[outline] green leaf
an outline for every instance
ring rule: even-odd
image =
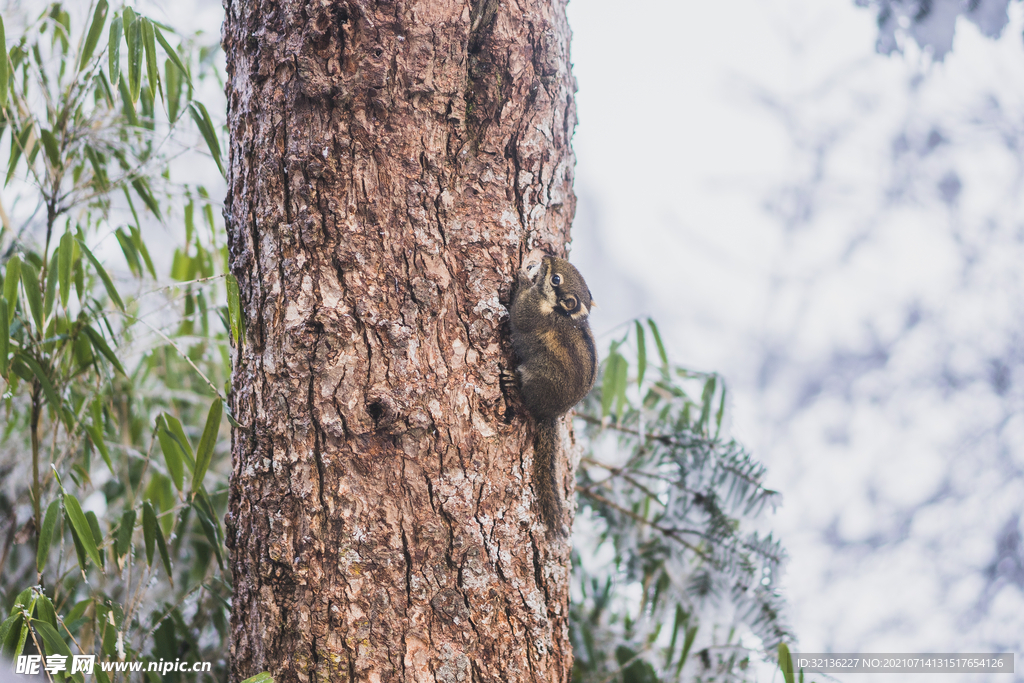
[[[15,139],[12,131],[12,140],[8,170],[5,181],[5,185],[10,182],[16,169],[18,161],[28,145],[28,141],[32,131],[32,125],[30,124],[25,126]]]
[[[140,277],[142,276],[142,264],[136,247],[129,234],[125,232],[122,228],[118,228],[115,232],[115,236],[121,248],[127,262],[133,273]]]
[[[163,93],[160,82],[159,75],[159,65],[157,59],[154,35],[154,28],[151,22],[145,17],[141,17],[142,35],[144,46],[148,80],[150,89],[154,92],[154,99],[157,91],[163,99]]]
[[[28,301],[30,310],[37,329],[41,336],[43,333],[43,306],[42,297],[39,286],[39,274],[34,265],[26,261],[22,264],[21,273],[22,284]]]
[[[136,178],[131,181],[133,187],[142,199],[148,208],[155,214],[158,219],[162,219],[158,203],[151,193],[148,183],[144,178]]]
[[[229,320],[232,336],[236,344],[240,344],[240,334],[242,327],[242,323],[240,305],[240,295],[237,280],[233,274],[228,273],[226,277],[227,285],[227,300],[228,304]]]
[[[705,381],[702,393],[701,406],[701,414],[698,423],[698,430],[703,432],[707,431],[709,417],[710,417],[711,406],[716,387],[716,377],[713,375]]]
[[[92,24],[91,25],[84,44],[79,65],[79,71],[85,68],[91,58],[99,40],[106,17],[108,6],[107,0],[99,0],[94,12]]]
[[[618,420],[621,418],[623,413],[623,409],[627,402],[626,395],[626,391],[628,383],[628,362],[624,357],[620,356],[620,361],[616,367],[617,375],[615,379],[614,385],[616,392],[615,398],[617,403],[615,411]]]
[[[205,535],[215,553],[220,568],[223,572],[224,567],[221,549],[221,542],[218,534],[216,525],[209,514],[213,511],[205,491],[201,489],[197,498],[197,502],[201,501],[205,501],[205,506],[199,504],[192,506],[196,512]]]
[[[102,410],[99,397],[92,402],[90,409],[92,424],[86,428],[92,441],[100,452],[110,472],[116,476],[110,457],[109,451],[106,444],[104,436],[104,425],[102,417]]]
[[[88,523],[95,543],[98,549],[103,544],[104,537],[99,525],[97,516],[94,511],[89,511],[84,513]],[[104,556],[100,553],[100,566],[104,567]]]
[[[148,271],[155,280],[157,277],[154,266],[145,243],[142,239],[140,230],[134,226],[129,226],[133,243],[141,256]]]
[[[183,454],[175,439],[165,425],[164,415],[157,416],[156,427],[157,435],[168,471],[176,487],[179,491],[183,490],[184,482]]]
[[[240,683],[273,683],[273,677],[269,672],[265,671],[244,680]]]
[[[80,247],[89,259],[100,277],[109,296],[116,306],[123,312],[125,308],[124,304],[108,274],[98,260],[86,246],[83,240],[79,239],[78,242]]]
[[[617,348],[610,353],[606,364],[602,386],[602,417],[608,416],[611,412],[612,404],[619,393],[618,380],[621,375],[618,368],[620,364],[626,365],[625,359],[618,353]]]
[[[22,263],[19,255],[14,255],[7,261],[3,289],[4,297],[8,305],[8,324],[12,321],[15,313],[17,301],[17,287],[20,280]]]
[[[15,357],[24,364],[29,367],[35,377],[39,382],[43,390],[44,394],[51,409],[59,413],[62,402],[49,378],[36,360],[24,352],[18,352]]]
[[[8,95],[9,75],[8,54],[6,44],[5,30],[2,18],[0,16],[0,108],[6,107]]]
[[[60,296],[63,308],[67,308],[69,297],[72,278],[73,252],[74,239],[70,231],[65,231],[61,238],[59,244],[58,273]]]
[[[168,551],[163,533],[159,525],[155,525],[155,533],[157,544],[161,559],[171,586],[173,587],[174,585],[172,570]]]
[[[75,496],[65,492],[63,496],[64,505],[73,529],[89,557],[98,568],[102,568],[103,564],[97,547],[91,526]]]
[[[54,169],[60,169],[59,146],[52,132],[48,129],[41,129],[40,134],[41,139],[48,158],[51,164]]]
[[[664,371],[667,372],[669,365],[667,354],[660,333],[656,324],[652,318],[648,318],[647,321],[655,341]]]
[[[640,386],[642,385],[647,363],[646,354],[646,346],[644,329],[639,320],[635,320],[635,324],[637,340],[637,354],[638,370],[637,385]]]
[[[67,645],[59,635],[55,628],[49,623],[40,619],[32,619],[32,626],[42,637],[45,644],[45,649],[48,654],[57,654],[64,655],[70,658],[71,652]]]
[[[786,683],[795,683],[794,679],[793,664],[790,652],[786,644],[780,641],[778,648],[779,666],[784,676]]]
[[[716,427],[716,439],[720,432],[725,410],[726,396],[726,387],[723,381],[719,407],[715,417]]]
[[[104,338],[95,330],[90,326],[86,325],[81,329],[89,338],[92,344],[115,368],[118,372],[127,377],[125,370],[112,350],[107,344]]]
[[[679,661],[676,668],[676,676],[678,677],[687,659],[695,639],[698,630],[698,626],[692,626],[686,630],[683,646]]]
[[[44,516],[38,540],[37,553],[37,571],[41,574],[45,568],[48,556],[54,530],[59,514],[59,501],[55,499],[49,505]]]
[[[180,104],[182,85],[182,80],[181,73],[169,58],[165,63],[165,75],[164,75],[166,95],[166,103],[169,121],[172,123],[176,121],[180,112]]]
[[[153,508],[149,501],[143,502],[143,528],[147,560],[147,565],[152,565],[158,528],[157,517]]]
[[[136,513],[134,509],[129,509],[124,511],[121,520],[116,539],[115,548],[115,554],[118,559],[124,556],[129,552],[136,518]]]
[[[162,47],[170,60],[178,70],[183,77],[191,84],[188,72],[184,65],[175,51],[166,40],[161,33],[158,27],[154,24],[153,26],[156,39]]]
[[[56,297],[56,287],[58,280],[59,250],[54,250],[45,274],[45,290],[43,306],[43,318],[44,322],[50,318]],[[47,329],[48,337],[51,330]]]
[[[141,90],[141,73],[143,48],[142,25],[132,8],[126,7],[123,12],[124,29],[128,50],[129,67],[128,72],[128,85],[132,104],[137,103]]]
[[[123,29],[123,20],[121,16],[115,16],[111,23],[108,42],[109,79],[111,86],[118,86],[120,78],[120,48]]]
[[[215,397],[211,405],[205,427],[196,454],[196,466],[193,474],[192,489],[194,491],[200,488],[212,458],[222,416],[222,403],[219,397]]]
[[[12,660],[21,654],[21,649],[25,639],[21,639],[21,645],[19,645],[19,637],[24,631],[24,636],[27,636],[27,630],[23,628],[23,614],[18,610],[0,624],[0,646],[3,654],[8,660]]]
[[[10,338],[8,312],[8,305],[5,299],[0,298],[0,375],[6,379],[8,378],[9,364],[9,355],[10,349],[9,342]]]
[[[194,120],[199,128],[218,167],[222,175],[227,176],[221,161],[221,154],[218,140],[210,117],[204,105],[198,102],[192,101],[189,106]]]
[[[175,417],[167,413],[163,413],[164,422],[166,427],[181,449],[186,463],[190,471],[194,471],[195,463],[195,457],[190,442],[186,436],[179,420]]]

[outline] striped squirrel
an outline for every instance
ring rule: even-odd
[[[588,323],[589,312],[595,305],[587,284],[577,269],[566,260],[546,255],[532,276],[523,270],[518,275],[510,311],[511,338],[516,361],[515,378],[507,378],[518,385],[522,401],[536,423],[533,479],[541,516],[550,534],[565,536],[564,518],[557,476],[560,438],[558,428],[559,418],[585,397],[593,387],[597,371],[597,354],[594,338]]]

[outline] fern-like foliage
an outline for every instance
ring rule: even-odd
[[[579,506],[572,628],[576,652],[575,679],[581,682],[622,681],[626,683],[685,680],[714,681],[747,680],[752,658],[774,651],[781,642],[792,640],[775,582],[785,554],[777,539],[763,532],[761,514],[779,504],[779,493],[764,487],[765,469],[739,444],[722,436],[727,394],[719,376],[671,366],[655,322],[631,324],[628,335],[612,343],[598,388],[577,411],[577,427],[582,428],[584,449],[577,476]],[[647,334],[653,338],[660,362],[654,369],[647,362]]]

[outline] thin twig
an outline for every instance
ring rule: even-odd
[[[684,539],[679,537],[679,533],[688,533],[700,536],[701,532],[693,531],[684,531],[663,526],[631,511],[592,491],[582,488],[576,488],[580,493],[625,515],[636,521],[646,525],[677,541],[709,562],[714,562],[713,558],[696,546]]]

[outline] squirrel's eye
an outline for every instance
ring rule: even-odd
[[[563,303],[567,311],[571,312],[575,311],[578,307],[578,300],[574,297],[570,296],[563,299]]]
[[[556,286],[560,284],[562,280],[560,275],[556,274],[554,274],[551,278],[551,283]]]

